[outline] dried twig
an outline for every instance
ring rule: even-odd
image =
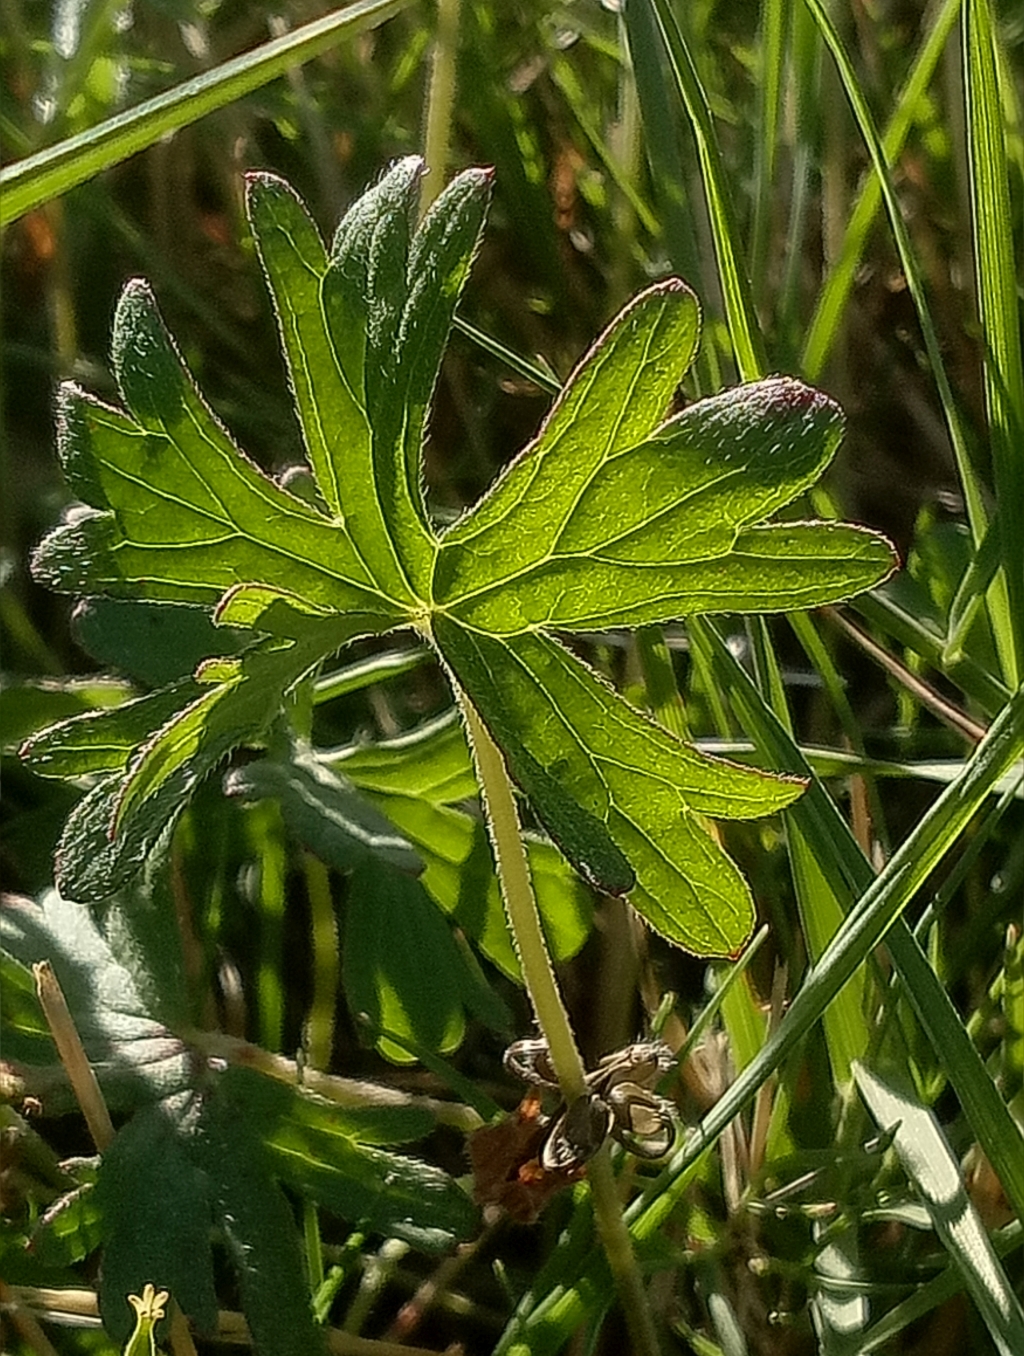
[[[33,965],[38,997],[55,1042],[62,1063],[66,1071],[96,1147],[102,1153],[114,1141],[115,1131],[95,1073],[90,1064],[57,977],[49,960]]]

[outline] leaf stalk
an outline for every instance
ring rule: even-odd
[[[511,782],[501,753],[473,705],[462,690],[456,692],[464,714],[477,771],[485,817],[493,846],[497,874],[525,984],[566,1102],[586,1094],[585,1069],[557,983],[542,930]],[[613,1275],[637,1356],[658,1356],[659,1348],[654,1323],[628,1229],[624,1221],[607,1143],[588,1163],[588,1177],[599,1234]]]
[[[525,985],[539,1025],[546,1040],[563,1095],[569,1100],[585,1095],[585,1068],[557,984],[540,921],[513,792],[503,757],[468,696],[460,690],[459,701],[465,717],[480,784],[484,813],[492,843],[501,889]]]

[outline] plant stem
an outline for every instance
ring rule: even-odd
[[[491,836],[499,880],[526,988],[550,1052],[552,1063],[562,1091],[568,1101],[585,1093],[585,1070],[557,984],[540,923],[516,806],[504,759],[466,694],[459,692],[460,703],[466,719],[477,768],[486,822]]]
[[[494,850],[496,868],[524,981],[567,1103],[585,1094],[585,1071],[566,1010],[561,999],[541,925],[512,788],[503,756],[465,692],[456,691],[465,716],[480,784],[483,807]],[[607,1144],[589,1161],[588,1176],[597,1226],[625,1314],[636,1356],[658,1356],[659,1347],[647,1296],[622,1211]]]
[[[109,1147],[116,1136],[107,1106],[94,1069],[89,1060],[59,981],[50,961],[45,960],[32,965],[37,997],[56,1045],[59,1056],[84,1115],[95,1145],[102,1155]]]
[[[628,1228],[625,1222],[611,1161],[609,1146],[607,1142],[588,1164],[588,1174],[597,1225],[626,1319],[633,1351],[638,1356],[659,1356],[660,1348],[652,1314]]]

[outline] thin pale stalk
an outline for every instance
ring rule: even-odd
[[[460,704],[465,715],[480,785],[484,810],[494,850],[497,871],[525,986],[547,1044],[562,1092],[568,1101],[585,1093],[585,1071],[568,1016],[560,995],[540,922],[516,805],[503,757],[468,697],[460,692]]]
[[[493,845],[498,876],[524,980],[564,1096],[568,1102],[585,1094],[585,1070],[564,1004],[561,999],[541,925],[511,783],[502,754],[467,696],[459,691],[477,771],[485,817]],[[589,1163],[588,1175],[597,1226],[638,1356],[657,1356],[659,1349],[652,1316],[618,1195],[606,1145]]]
[[[406,1092],[397,1088],[326,1073],[221,1032],[186,1029],[178,1033],[184,1042],[207,1056],[217,1058],[233,1066],[251,1069],[263,1076],[292,1087],[300,1085],[306,1090],[341,1107],[422,1108],[440,1124],[450,1126],[468,1135],[482,1124],[482,1117],[470,1107],[459,1103]]]
[[[37,996],[73,1090],[85,1117],[94,1142],[102,1154],[116,1137],[109,1113],[95,1073],[86,1053],[59,981],[50,961],[44,960],[33,965]]]

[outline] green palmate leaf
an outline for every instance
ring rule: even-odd
[[[480,238],[490,194],[492,171],[477,168],[462,173],[445,189],[427,213],[409,248],[407,271],[407,294],[392,355],[381,349],[372,323],[370,356],[375,358],[384,377],[377,406],[371,405],[375,438],[386,455],[391,450],[393,469],[384,464],[382,470],[394,478],[394,487],[387,486],[395,505],[390,525],[399,542],[405,537],[416,544],[415,527],[419,527],[430,546],[417,548],[408,565],[432,570],[436,538],[426,519],[421,490],[422,443],[429,407],[456,306],[467,279]],[[420,588],[428,584],[426,572],[420,576]],[[405,504],[416,513],[412,519]]]
[[[394,596],[410,604],[426,585],[434,555],[433,533],[427,523],[419,482],[419,449],[427,410],[458,295],[464,285],[486,211],[490,175],[468,170],[447,187],[418,232],[414,232],[422,161],[407,158],[356,204],[337,231],[329,258],[306,211],[287,185],[269,175],[251,175],[248,206],[269,282],[313,470],[328,508],[344,522],[373,577]]]
[[[105,1100],[113,1111],[136,1105],[140,1098],[174,1097],[188,1087],[192,1074],[191,1059],[182,1042],[151,1014],[141,993],[137,976],[120,964],[89,911],[50,890],[37,901],[18,896],[4,896],[0,916],[0,946],[5,956],[27,968],[43,958],[50,960],[70,1008],[90,1062],[99,1079]],[[6,1059],[44,1069],[59,1062],[51,1039],[30,1022],[31,1012],[20,1015],[11,997],[17,994],[17,978],[5,969],[4,1049]],[[50,1114],[72,1109],[74,1096],[63,1078],[53,1080],[45,1095]],[[33,990],[21,996],[23,1002],[39,1013]]]
[[[135,749],[151,736],[153,730],[174,717],[202,694],[202,687],[192,679],[187,678],[146,696],[127,701],[112,709],[83,712],[51,726],[28,738],[21,746],[20,755],[41,776],[72,778],[123,771]]]
[[[151,688],[160,688],[195,669],[204,659],[242,648],[251,643],[251,636],[241,632],[234,635],[215,625],[208,612],[193,606],[143,602],[121,599],[94,597],[82,601],[72,612],[72,625],[75,639],[99,664],[116,668]]]
[[[342,223],[333,244],[331,269],[325,284],[326,310],[339,355],[353,351],[352,324],[364,320],[363,370],[367,409],[373,432],[372,486],[392,545],[420,596],[425,596],[435,549],[433,534],[427,522],[420,485],[420,443],[425,415],[457,298],[462,289],[483,222],[489,177],[484,171],[468,171],[448,186],[413,237],[422,162],[413,158],[400,162],[356,207]]]
[[[61,850],[62,880],[84,898],[98,898],[139,864],[198,783],[231,747],[260,740],[290,690],[323,657],[356,636],[412,625],[437,647],[466,700],[479,709],[542,824],[589,880],[610,892],[627,893],[658,930],[695,950],[732,951],[748,932],[753,909],[745,884],[702,824],[702,817],[767,814],[792,800],[800,786],[701,757],[638,714],[543,630],[584,631],[719,611],[805,608],[851,595],[883,579],[894,563],[885,539],[846,524],[764,521],[812,484],[835,451],[843,421],[832,401],[791,378],[773,378],[707,399],[666,420],[679,382],[696,351],[701,316],[694,295],[676,278],[653,285],[622,312],[575,370],[539,434],[476,507],[440,536],[429,523],[420,479],[422,440],[443,348],[479,239],[490,189],[489,173],[472,169],[456,177],[417,227],[420,161],[400,160],[345,216],[328,250],[289,186],[263,173],[249,179],[249,214],[274,303],[302,432],[322,504],[296,500],[243,457],[198,393],[142,282],[128,284],[115,321],[114,360],[126,412],[108,408],[71,386],[61,396],[60,443],[69,481],[88,507],[46,538],[36,554],[36,574],[62,589],[213,608],[215,620],[268,637],[235,660],[205,666],[195,682],[112,721],[34,742],[35,756],[61,775],[101,775],[70,819]],[[380,788],[376,794],[427,858],[424,886],[462,921],[480,840],[445,802],[427,797],[427,824],[414,797]],[[474,929],[508,968],[489,904],[479,910]]]
[[[74,716],[117,707],[130,700],[134,694],[130,685],[122,679],[93,675],[88,677],[71,677],[20,682],[5,680],[0,708],[0,750],[6,754],[17,752],[43,731]]]
[[[375,1110],[375,1122],[350,1110],[340,1113],[334,1105],[242,1070],[232,1070],[229,1092],[236,1108],[262,1128],[265,1147],[276,1176],[286,1185],[318,1201],[340,1217],[369,1231],[400,1237],[425,1250],[441,1250],[475,1231],[478,1213],[466,1194],[448,1175],[428,1164],[377,1148],[372,1139],[376,1128],[380,1144],[423,1136],[432,1126],[412,1126],[410,1109]],[[398,1125],[401,1134],[384,1134],[388,1120]]]
[[[742,819],[770,813],[792,802],[803,791],[803,781],[773,777],[700,754],[629,706],[588,668],[552,639],[536,634],[501,640],[472,633],[446,618],[435,621],[435,640],[505,751],[510,770],[576,867],[604,890],[630,890],[630,899],[656,929],[678,943],[702,952],[729,954],[742,944],[752,925],[752,902],[742,877],[713,841],[700,821],[703,814]],[[545,775],[540,785],[534,781],[539,768]]]
[[[465,1031],[461,989],[467,977],[449,925],[417,882],[378,866],[357,870],[351,879],[346,907],[343,955],[344,988],[353,1012],[366,1020],[372,1036],[386,1029],[401,1037],[415,1037],[428,1049],[449,1053],[460,1045]],[[410,1057],[405,1049],[385,1040],[377,1042],[389,1058],[408,1063]]]
[[[691,291],[674,278],[653,287],[632,302],[609,327],[571,377],[534,442],[524,450],[482,501],[446,533],[432,588],[438,604],[458,600],[542,567],[557,552],[560,535],[578,500],[603,469],[648,437],[667,413],[673,394],[695,351],[699,332],[699,308]]]
[[[472,1233],[477,1214],[463,1190],[443,1172],[380,1147],[429,1134],[435,1119],[424,1107],[377,1105],[371,1091],[366,1105],[342,1108],[248,1069],[222,1068],[153,1017],[146,994],[161,989],[166,956],[156,956],[158,935],[180,943],[175,930],[150,926],[130,971],[120,963],[111,934],[115,909],[106,908],[102,934],[93,912],[50,892],[39,901],[5,897],[0,915],[0,946],[4,975],[4,1053],[33,1093],[43,1098],[52,1115],[71,1108],[74,1099],[38,1010],[27,967],[44,958],[50,959],[110,1108],[131,1113],[102,1157],[94,1190],[86,1199],[75,1186],[62,1207],[63,1227],[48,1227],[50,1255],[79,1250],[86,1240],[104,1245],[100,1304],[110,1333],[125,1339],[131,1326],[123,1298],[156,1276],[202,1330],[212,1329],[216,1314],[213,1237],[224,1241],[237,1278],[247,1320],[261,1351],[316,1350],[293,1217],[279,1183],[302,1192],[352,1222],[436,1250]],[[147,908],[167,901],[156,896],[133,902]],[[72,1218],[84,1198],[80,1223]]]
[[[314,1323],[293,1209],[277,1182],[272,1155],[266,1149],[262,1127],[247,1097],[238,1095],[239,1087],[264,1082],[239,1070],[228,1070],[216,1095],[204,1103],[195,1154],[210,1185],[213,1212],[234,1272],[255,1350],[298,1356],[327,1350],[322,1333]]]
[[[80,1183],[57,1200],[44,1212],[32,1232],[31,1249],[34,1257],[45,1267],[66,1268],[88,1256],[102,1243],[103,1217],[94,1189],[95,1172],[93,1164],[81,1160],[74,1165],[74,1176]]]
[[[264,172],[247,176],[247,210],[273,301],[291,386],[312,472],[325,503],[333,517],[343,513],[339,472],[343,456],[364,460],[371,439],[362,396],[361,366],[354,383],[338,370],[320,301],[321,289],[329,258],[318,230],[300,200],[283,180]]]

